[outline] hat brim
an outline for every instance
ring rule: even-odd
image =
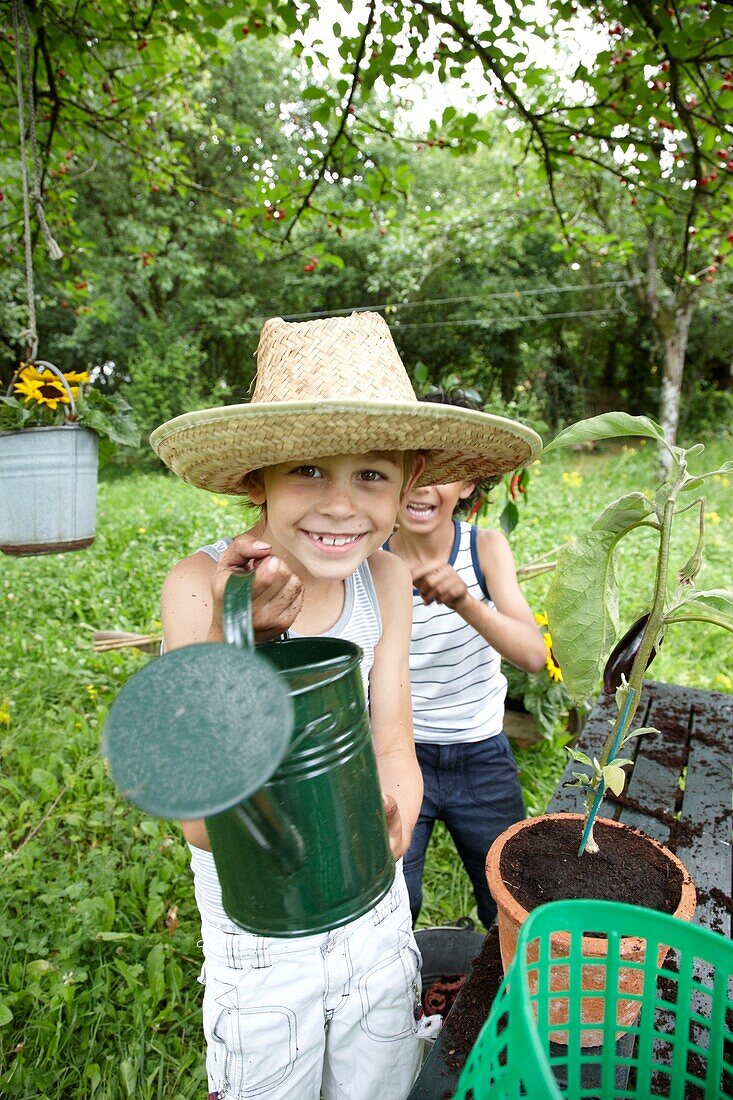
[[[414,451],[424,453],[427,462],[418,484],[425,485],[498,476],[530,462],[542,452],[541,438],[531,428],[503,417],[454,406],[426,403],[361,402],[353,399],[337,401],[290,402],[239,404],[185,413],[157,427],[151,435],[150,444],[165,464],[184,481],[213,492],[237,495],[245,494],[244,475],[259,468],[284,462],[345,454],[364,454],[375,451]]]

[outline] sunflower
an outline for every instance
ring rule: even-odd
[[[550,678],[553,682],[558,683],[563,682],[563,676],[560,667],[555,658],[552,648],[552,639],[549,632],[542,632],[547,650],[547,655],[545,667]]]
[[[61,379],[51,373],[39,371],[33,364],[24,364],[18,374],[13,392],[24,397],[27,403],[32,400],[55,411],[59,404],[70,404],[69,395]],[[77,399],[80,384],[89,382],[89,372],[65,372],[63,376],[69,386],[73,398]]]
[[[61,381],[54,377],[33,377],[26,371],[22,372],[19,378],[15,383],[13,389],[14,394],[19,394],[24,397],[26,403],[33,401],[40,405],[45,405],[54,412],[60,404],[69,404],[69,396]]]

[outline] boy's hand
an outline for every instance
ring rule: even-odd
[[[262,644],[284,633],[293,623],[302,606],[303,598],[303,585],[301,579],[279,558],[272,554],[271,545],[245,532],[235,538],[221,556],[211,583],[215,621],[220,622],[225,585],[231,573],[255,571],[252,589],[252,613],[256,644]]]
[[[383,793],[383,799],[388,829],[390,847],[394,860],[399,858],[405,853],[407,845],[403,843],[403,830],[401,817],[398,805],[393,796]]]
[[[413,584],[422,597],[425,604],[437,602],[459,611],[461,607],[469,597],[468,588],[457,572],[447,562],[435,561],[417,567],[411,571]]]

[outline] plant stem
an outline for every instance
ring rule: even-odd
[[[672,526],[677,495],[685,475],[685,463],[678,463],[674,479],[664,506],[660,527],[660,540],[655,579],[653,603],[630,674],[625,705],[620,706],[618,716],[604,744],[599,763],[603,769],[615,756],[632,721],[640,700],[645,671],[654,646],[658,641],[664,619],[667,591]],[[578,854],[582,855],[587,850],[591,855],[598,850],[592,834],[595,820],[603,798],[605,784],[601,777],[594,800],[587,801],[586,823]]]

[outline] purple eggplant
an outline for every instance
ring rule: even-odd
[[[606,694],[613,694],[621,685],[622,675],[629,679],[633,664],[640,647],[644,630],[649,618],[648,612],[637,620],[617,643],[608,658],[605,666],[603,680],[603,689]],[[653,647],[646,665],[647,669],[657,653],[657,648]]]

